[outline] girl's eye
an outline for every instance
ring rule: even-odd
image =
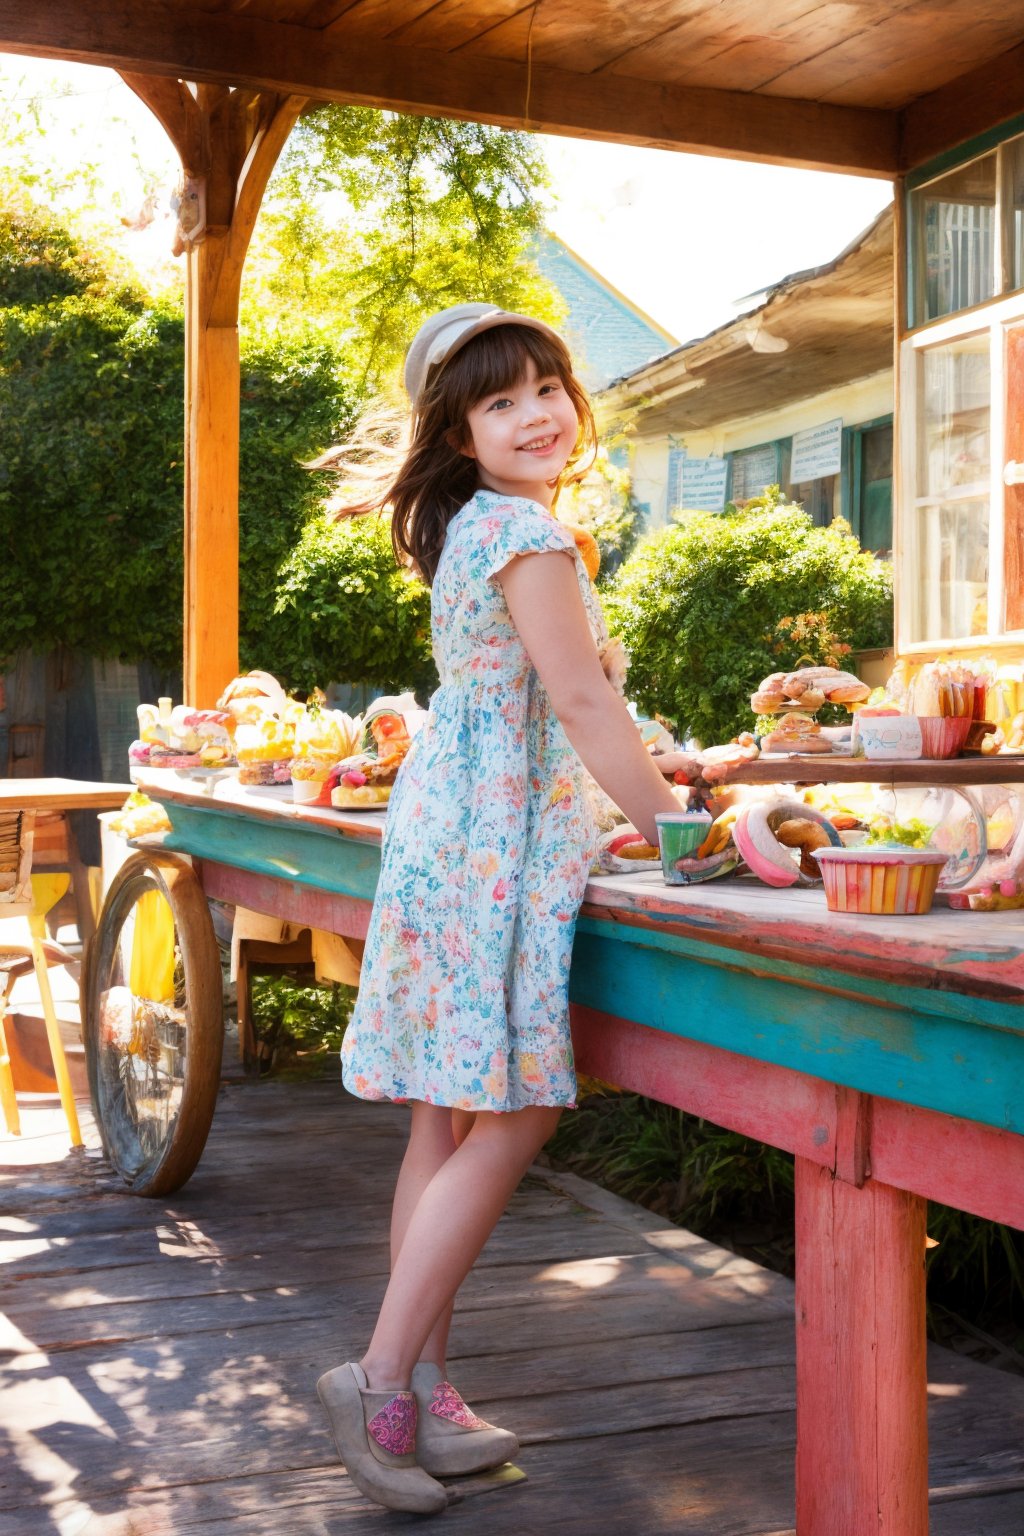
[[[503,397],[492,402],[488,409],[493,410],[503,408],[512,404],[513,402],[506,398]]]
[[[543,395],[550,393],[557,392],[560,387],[558,383],[549,383],[542,386],[540,392]]]

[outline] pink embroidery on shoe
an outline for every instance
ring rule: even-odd
[[[398,1392],[384,1405],[367,1425],[367,1431],[383,1450],[398,1456],[414,1452],[417,1416],[416,1400],[412,1392]]]
[[[489,1427],[486,1422],[479,1418],[465,1403],[456,1389],[447,1380],[442,1380],[434,1386],[429,1411],[436,1416],[457,1424],[468,1429],[481,1429]]]

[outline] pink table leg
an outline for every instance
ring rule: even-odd
[[[860,1187],[836,1177],[829,1168],[796,1157],[797,1458],[797,1533],[807,1536],[928,1536],[928,1501],[925,1333],[925,1200],[869,1179]]]

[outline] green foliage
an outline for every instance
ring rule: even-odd
[[[394,373],[412,334],[427,316],[451,304],[482,299],[558,322],[562,313],[556,292],[540,275],[528,251],[544,215],[538,195],[546,184],[546,168],[535,137],[477,124],[326,105],[300,118],[270,185],[249,261],[244,299],[245,317],[263,325],[269,311],[277,327],[293,325],[292,315],[344,339],[349,378],[357,387],[378,386]]]
[[[26,224],[0,221],[0,294],[22,293],[34,302],[0,305],[0,417],[5,425],[0,470],[0,653],[65,644],[175,670],[181,655],[182,521],[183,322],[180,309],[168,301],[149,305],[118,283],[109,292],[72,237],[37,211]],[[311,474],[301,464],[347,431],[354,413],[335,353],[326,340],[279,337],[245,343],[242,358],[240,472],[241,645],[250,664],[273,662],[264,645],[264,626],[274,607],[279,572],[328,489],[328,477]],[[32,283],[18,280],[19,260]]]
[[[180,316],[163,309],[126,308],[119,297],[74,293],[38,306],[0,309],[0,418],[5,422],[0,477],[0,656],[26,646],[42,650],[61,643],[93,650],[97,654],[150,658],[161,667],[174,666],[180,657],[182,336]]]
[[[784,503],[776,486],[743,509],[728,508],[724,514],[693,513],[644,540],[604,596],[610,621],[631,655],[630,693],[642,707],[669,717],[681,731],[707,744],[727,739],[750,725],[749,695],[766,674],[824,658],[838,643],[858,649],[888,644],[892,633],[891,569],[860,548],[842,519],[818,529],[798,506]],[[797,615],[814,619],[809,626],[779,624]]]
[[[988,1322],[1013,1316],[1017,1327],[1017,1348],[1024,1351],[1024,1233],[946,1206],[930,1202],[928,1212],[928,1234],[938,1245],[928,1250],[927,1261],[930,1300],[965,1315],[984,1326]]]
[[[287,976],[254,976],[252,982],[252,1018],[255,1036],[261,1048],[261,1055],[278,1061],[284,1055],[315,1053],[324,1055],[338,1051],[356,996],[355,989],[339,983],[324,985],[304,985]]]
[[[324,500],[334,489],[333,476],[308,471],[303,463],[350,432],[355,416],[353,395],[345,384],[337,352],[322,338],[281,336],[249,340],[243,348],[241,388],[239,521],[240,649],[244,665],[275,669],[277,634],[273,619],[281,570],[291,571],[304,526],[319,515]],[[350,678],[344,673],[319,673],[314,683]],[[314,630],[310,639],[316,644],[327,639]]]
[[[661,1212],[674,1222],[706,1231],[709,1222],[748,1218],[767,1207],[776,1213],[790,1210],[793,1187],[793,1158],[778,1150],[684,1114],[670,1106],[635,1095],[614,1093],[586,1098],[576,1113],[564,1115],[548,1150],[555,1160],[627,1197]]]
[[[102,271],[94,257],[82,252],[78,242],[67,227],[33,203],[21,190],[0,184],[3,200],[0,210],[0,307],[33,306],[87,291],[98,284],[105,287]]]
[[[424,694],[436,686],[437,677],[431,655],[429,592],[417,578],[395,564],[387,518],[372,516],[338,521],[323,513],[305,527],[293,552],[282,568],[274,612],[263,632],[264,654],[273,657],[276,673],[287,686],[305,690],[330,678],[389,689],[409,687]]]

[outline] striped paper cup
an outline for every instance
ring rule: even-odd
[[[814,849],[812,855],[820,864],[828,909],[835,912],[882,915],[922,915],[930,910],[940,874],[947,860],[946,855],[932,850],[893,847],[847,848]]]

